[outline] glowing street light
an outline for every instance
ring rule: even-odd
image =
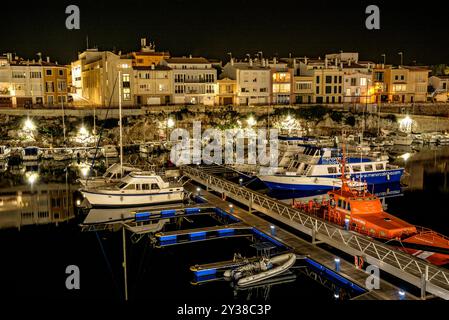
[[[32,120],[28,118],[27,119],[24,124],[23,130],[26,131],[31,131],[35,129],[35,126]]]
[[[34,172],[30,172],[32,173],[28,173],[26,179],[27,177],[27,182],[31,185],[33,185],[37,180],[39,176],[38,173]]]
[[[83,126],[79,129],[79,136],[88,136],[88,132],[86,128]]]
[[[408,133],[412,131],[413,120],[407,115],[406,117],[400,120],[399,121],[399,129],[404,132],[406,132]]]
[[[255,120],[253,116],[251,116],[247,119],[247,123],[249,127],[251,127],[255,125],[256,125],[257,121]]]
[[[167,121],[167,127],[169,128],[173,128],[175,124],[174,120],[172,118],[168,118]]]

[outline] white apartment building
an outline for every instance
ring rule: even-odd
[[[261,105],[270,103],[271,88],[272,84],[271,80],[272,74],[271,69],[265,60],[254,62],[253,60],[236,62],[232,58],[231,61],[224,66],[223,71],[223,76],[236,81],[237,105]]]
[[[154,65],[150,66],[134,66],[134,85],[135,105],[165,105],[171,103],[173,92],[173,72],[170,67],[162,65]]]
[[[373,102],[372,100],[374,91],[374,87],[371,73],[365,73],[358,71],[351,72],[345,72],[343,76],[343,90],[344,94],[343,103],[369,103]]]
[[[202,57],[188,57],[175,57],[162,60],[160,64],[172,68],[173,84],[173,104],[193,104],[214,105],[215,96],[218,92],[217,79],[217,70],[213,67],[211,62]]]
[[[35,105],[42,105],[44,100],[43,83],[43,69],[41,63],[34,61],[26,61],[19,59],[12,59],[11,53],[4,56],[0,56],[0,106],[9,107],[19,107]]]

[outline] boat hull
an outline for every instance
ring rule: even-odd
[[[128,207],[144,205],[156,204],[172,202],[178,202],[184,200],[184,191],[170,192],[165,192],[146,194],[130,194],[108,193],[95,192],[84,190],[82,188],[81,192],[93,207]]]
[[[325,190],[330,190],[341,187],[341,182],[338,175],[318,176],[300,176],[278,175],[272,175],[268,176],[259,176],[259,179],[267,185],[267,187],[273,190],[293,190],[302,191]],[[366,182],[368,184],[380,184],[400,182],[404,169],[402,168],[370,173],[351,174],[351,180]]]

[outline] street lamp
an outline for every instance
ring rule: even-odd
[[[257,122],[252,115],[247,119],[247,123],[249,127],[251,127],[255,125],[256,125]]]
[[[35,126],[32,120],[28,118],[27,119],[24,124],[23,130],[26,131],[31,131],[35,129]]]

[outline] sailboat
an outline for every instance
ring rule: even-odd
[[[120,176],[124,177],[116,183],[100,186],[87,186],[79,190],[92,206],[97,207],[120,207],[135,206],[150,205],[171,202],[178,202],[184,200],[184,190],[183,186],[175,181],[166,181],[159,175],[154,172],[132,172],[126,176],[123,175],[124,168],[123,163],[123,148],[122,117],[121,94],[121,70],[118,74],[119,80],[119,118],[120,140]]]

